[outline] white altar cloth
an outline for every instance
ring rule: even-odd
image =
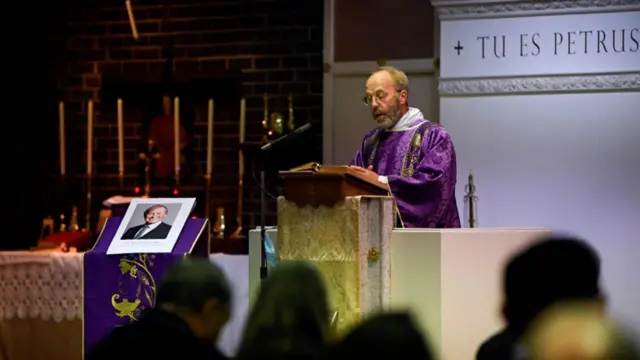
[[[82,331],[82,253],[10,251],[12,252],[0,252],[0,360],[29,359],[38,360],[45,356],[49,359],[79,360],[83,357],[81,353]],[[221,351],[229,356],[234,355],[240,341],[249,309],[249,258],[245,255],[210,254],[210,259],[222,268],[232,285],[232,314],[219,339],[218,346]],[[34,347],[34,343],[40,346]]]

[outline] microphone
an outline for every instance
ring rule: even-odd
[[[290,133],[283,136],[274,140],[273,141],[262,146],[260,150],[262,151],[266,151],[270,150],[273,146],[279,144],[277,143],[284,142],[290,140],[299,135],[307,131],[311,128],[311,125],[312,124],[308,123],[294,130]]]

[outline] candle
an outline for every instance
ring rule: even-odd
[[[180,172],[180,150],[181,146],[180,141],[180,125],[179,102],[179,98],[175,96],[174,101],[174,161],[175,175],[178,176]]]
[[[59,145],[60,167],[60,172],[61,176],[65,176],[66,172],[66,151],[65,144],[66,146],[65,135],[65,121],[64,106],[64,102],[60,101],[59,104]]]
[[[240,108],[239,141],[241,146],[245,142],[246,130],[246,99],[242,97],[240,104]],[[241,177],[244,173],[244,155],[241,147],[239,153],[239,173]],[[242,179],[239,180],[242,181]]]
[[[209,98],[208,107],[208,118],[207,116],[208,121],[207,150],[207,160],[206,175],[210,177],[212,173],[213,153],[213,144],[214,128],[213,130],[214,122],[214,100]]]
[[[246,99],[242,97],[240,104],[240,136],[240,143],[244,143],[245,141],[246,127]]]
[[[94,110],[93,105],[94,105],[92,100],[89,100],[88,104],[87,113],[87,176],[92,176],[93,150],[93,119],[94,115],[93,114]]]
[[[263,120],[262,122],[264,129],[268,129],[269,127],[269,123],[268,104],[268,95],[265,93],[263,96],[263,112],[264,112],[263,116]]]
[[[117,120],[118,142],[118,162],[119,176],[123,177],[124,173],[124,140],[123,117],[123,100],[118,98],[117,103]]]
[[[137,41],[139,37],[135,20],[133,13],[131,4],[130,0],[127,0],[125,3],[127,11],[129,21],[132,33],[133,38]]]

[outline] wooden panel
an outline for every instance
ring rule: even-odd
[[[381,59],[405,59],[432,58],[434,53],[434,12],[429,0],[397,0],[393,1],[383,0],[337,0],[335,4],[335,33],[334,46],[335,62],[354,61],[367,61]]]

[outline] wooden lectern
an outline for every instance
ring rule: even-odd
[[[380,181],[366,179],[358,172],[347,166],[322,166],[313,162],[288,171],[282,171],[278,174],[284,179],[284,198],[300,206],[309,205],[315,207],[321,205],[332,206],[348,197],[359,196],[388,196],[388,186]]]
[[[310,261],[322,274],[326,283],[333,312],[337,312],[336,327],[341,330],[347,330],[365,315],[387,307],[386,300],[390,291],[390,264],[386,260],[395,218],[395,205],[392,197],[388,196],[388,186],[374,179],[367,179],[360,173],[347,166],[322,166],[311,163],[279,174],[284,180],[284,195],[278,199],[278,227],[276,247],[280,261],[295,260]]]

